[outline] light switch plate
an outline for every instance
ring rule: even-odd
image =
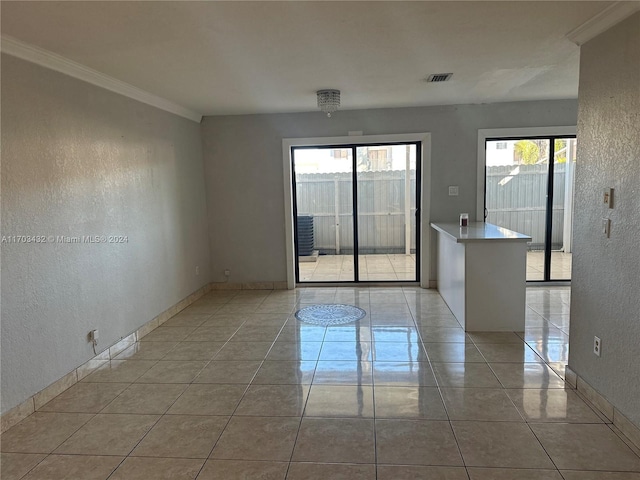
[[[613,207],[613,189],[611,188],[604,188],[603,191],[603,203],[608,206],[608,208],[612,209]]]
[[[604,237],[609,238],[610,236],[611,223],[610,219],[604,218],[602,220],[602,233],[606,236]]]
[[[457,186],[449,186],[448,189],[448,195],[451,196],[458,196],[459,192],[459,187]]]

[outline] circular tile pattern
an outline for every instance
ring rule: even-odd
[[[302,308],[295,313],[295,317],[300,321],[311,324],[323,326],[330,326],[344,324],[354,322],[363,318],[367,314],[364,310],[356,306],[341,304],[324,304],[320,305],[314,305]]]

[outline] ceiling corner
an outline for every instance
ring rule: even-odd
[[[567,39],[579,46],[583,44],[617,24],[637,11],[640,11],[640,1],[619,1],[613,3],[601,12],[573,30],[566,35]]]
[[[4,53],[75,78],[163,110],[199,123],[201,122],[202,114],[172,102],[85,66],[49,51],[29,44],[9,36],[1,35],[0,51]]]

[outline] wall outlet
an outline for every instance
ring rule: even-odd
[[[195,275],[199,275],[200,271],[199,266],[196,266],[195,269]]]
[[[230,271],[229,269],[225,269],[224,272],[225,277],[229,277],[230,275]]]
[[[88,337],[89,342],[94,343],[92,344],[97,345],[99,336],[99,331],[96,329],[89,332]]]
[[[602,342],[600,338],[596,336],[594,336],[594,340],[593,349],[594,354],[598,356],[599,357],[601,356]]]
[[[448,189],[448,195],[451,196],[458,196],[459,194],[459,187],[457,186],[449,186]]]

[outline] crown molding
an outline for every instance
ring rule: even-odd
[[[202,118],[202,114],[145,91],[134,86],[51,52],[26,43],[9,36],[1,35],[1,51],[7,54],[64,74],[152,106],[199,123]]]
[[[640,11],[640,1],[618,1],[613,3],[598,14],[590,19],[567,34],[566,38],[579,46],[583,44],[617,24],[637,11]]]

